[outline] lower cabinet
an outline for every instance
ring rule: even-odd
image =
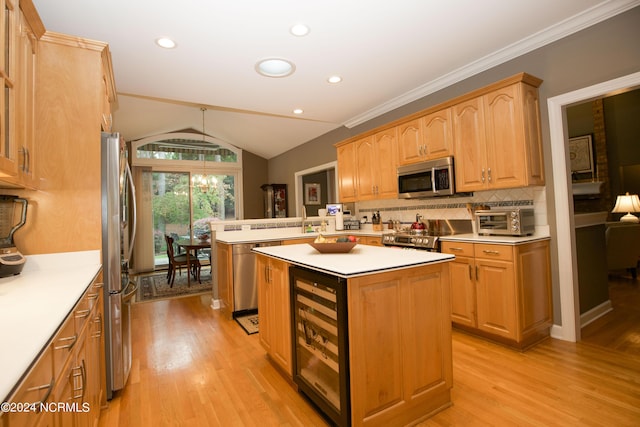
[[[218,242],[216,246],[216,253],[218,289],[218,295],[221,305],[221,310],[231,317],[234,310],[233,303],[233,260],[232,245],[222,243]]]
[[[452,358],[451,328],[449,306],[449,263],[440,263],[432,265],[353,278],[348,280],[348,314],[352,425],[409,425],[426,416],[450,405],[450,390],[452,386]]]
[[[100,273],[59,328],[53,339],[45,349],[9,401],[19,405],[26,403],[33,404],[33,408],[44,409],[35,411],[5,413],[0,420],[0,426],[21,427],[33,426],[80,427],[92,427],[97,425],[106,389],[104,351],[102,289],[102,273]]]
[[[551,291],[549,242],[545,240],[516,245],[458,242],[442,242],[442,252],[456,255],[455,260],[450,263],[451,279],[451,318],[454,325],[471,332],[520,348],[525,348],[548,336],[551,323]]]
[[[289,276],[288,271],[289,263],[277,260],[258,254],[257,261],[258,296],[259,330],[260,343],[274,362],[283,369],[288,376],[292,377],[291,321]]]

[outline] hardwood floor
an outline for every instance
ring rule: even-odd
[[[266,358],[256,335],[247,335],[236,322],[224,318],[209,306],[210,300],[201,296],[133,305],[133,368],[127,387],[110,402],[100,419],[100,426],[110,427],[119,426],[322,426],[327,425]],[[454,384],[452,392],[453,406],[422,422],[420,426],[481,426],[485,425],[536,426],[640,426],[640,358],[634,355],[602,347],[593,343],[571,343],[550,339],[523,353],[454,331],[453,336],[453,352]]]
[[[604,347],[631,355],[640,358],[640,279],[633,280],[630,275],[624,276],[609,276],[609,294],[613,310],[582,329],[582,342]]]

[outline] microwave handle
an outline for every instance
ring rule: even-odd
[[[436,188],[436,183],[435,179],[436,175],[436,168],[434,167],[432,167],[431,172],[432,190],[432,191],[434,194],[438,192],[438,191]]]

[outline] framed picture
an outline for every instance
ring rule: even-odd
[[[582,173],[593,173],[594,171],[592,136],[590,135],[578,136],[580,137],[569,138],[569,149],[571,172]]]
[[[305,186],[305,205],[320,205],[321,195],[321,188],[319,183],[306,183]]]

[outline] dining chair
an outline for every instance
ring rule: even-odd
[[[167,248],[167,254],[169,262],[167,277],[168,282],[172,289],[175,279],[176,267],[181,274],[181,267],[187,267],[188,274],[193,274],[194,279],[199,279],[200,263],[197,257],[190,257],[188,264],[186,254],[175,255],[174,248],[174,240],[171,236],[165,235],[165,239]]]

